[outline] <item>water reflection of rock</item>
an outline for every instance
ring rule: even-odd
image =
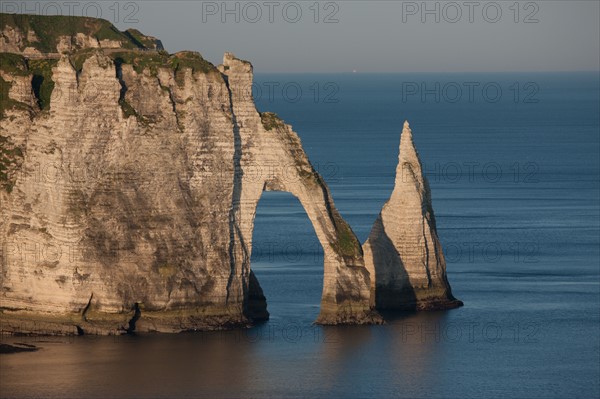
[[[282,324],[276,329],[271,322],[251,330],[173,335],[63,338],[64,342],[44,342],[42,350],[36,353],[8,356],[2,359],[2,381],[28,381],[28,393],[60,392],[61,397],[237,397],[285,397],[287,392],[302,392],[309,396],[317,396],[329,391],[335,397],[372,397],[376,391],[382,397],[426,397],[438,387],[448,386],[448,381],[439,381],[445,374],[438,371],[450,368],[448,352],[454,346],[443,333],[450,314],[442,311],[386,315],[387,326],[327,327],[296,324],[304,329],[301,336],[296,336],[290,324]],[[2,391],[7,396],[17,395],[18,385]],[[36,356],[36,362],[27,361],[27,356]],[[283,326],[288,332],[284,339]],[[445,392],[437,392],[442,398]]]
[[[362,368],[361,358],[367,352],[373,336],[373,329],[379,327],[367,326],[356,326],[352,327],[334,326],[326,326],[320,329],[319,343],[320,361],[315,365],[326,378],[322,378],[323,388],[340,390],[345,388],[339,384],[349,381],[349,377],[356,384],[362,382],[361,379],[365,378]]]
[[[373,326],[348,328],[338,327],[323,327],[323,339],[319,345],[320,359],[315,366],[322,377],[322,388],[334,390],[336,393],[367,397],[374,392],[381,392],[378,381],[388,381],[389,387],[387,393],[392,397],[398,396],[409,397],[426,397],[427,392],[436,382],[436,369],[446,362],[443,330],[447,316],[446,312],[390,312],[385,315],[387,326]],[[348,381],[352,381],[351,386],[344,386]]]
[[[101,338],[92,338],[88,340],[76,340],[66,348],[61,348],[61,365],[72,370],[62,370],[59,375],[69,375],[68,379],[58,381],[52,378],[52,367],[41,368],[35,372],[37,381],[53,381],[64,389],[65,396],[82,397],[113,397],[115,387],[119,387],[119,397],[196,397],[200,394],[209,397],[235,397],[236,393],[248,391],[252,383],[248,377],[248,371],[253,363],[252,343],[241,335],[240,331],[183,334],[176,336],[157,336]],[[89,361],[90,357],[94,358],[93,362]]]
[[[385,337],[384,344],[387,350],[387,366],[393,374],[391,377],[402,390],[402,394],[408,397],[422,397],[427,396],[427,392],[431,392],[431,388],[437,385],[436,379],[437,374],[435,370],[440,369],[446,360],[445,352],[446,352],[444,332],[445,322],[448,316],[448,312],[420,312],[418,313],[398,313],[385,315],[388,326],[384,332]]]

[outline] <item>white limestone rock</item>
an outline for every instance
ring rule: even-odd
[[[372,304],[379,310],[427,310],[446,309],[461,306],[462,302],[453,298],[446,274],[446,262],[437,234],[429,184],[423,173],[420,160],[414,145],[409,123],[405,122],[401,137],[394,189],[373,226],[371,233],[363,246],[366,266],[371,275]]]

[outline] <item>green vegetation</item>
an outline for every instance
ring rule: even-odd
[[[131,116],[134,116],[139,120],[141,116],[140,116],[134,108],[124,99],[119,99],[119,103],[123,111],[125,118],[127,118]]]
[[[260,113],[262,123],[265,129],[269,131],[275,128],[289,146],[289,149],[296,164],[296,168],[300,176],[307,185],[316,185],[316,190],[323,190],[327,202],[331,200],[325,184],[322,178],[314,169],[306,157],[299,138],[295,133],[290,130],[284,129],[285,125],[283,121],[274,113],[268,112]],[[333,250],[342,257],[347,258],[356,259],[360,257],[362,252],[361,246],[353,231],[347,223],[335,209],[331,209],[331,214],[336,232],[336,240],[330,244]]]
[[[171,69],[175,72],[176,80],[179,85],[183,85],[183,73],[181,73],[184,69],[189,68],[194,72],[200,72],[207,73],[216,70],[213,64],[203,59],[201,55],[196,52],[182,52],[171,55],[164,51],[152,52],[130,52],[124,51],[109,54],[118,66],[125,64],[132,65],[134,69],[137,73],[141,73],[147,68],[153,76],[156,76],[160,68],[166,68]]]
[[[0,70],[1,70],[10,75],[17,76],[28,76],[29,74],[27,67],[26,61],[21,55],[6,53],[0,53]],[[9,93],[12,83],[6,81],[0,77],[0,118],[2,118],[5,110],[18,106],[26,107],[26,105],[18,102],[9,97]]]
[[[170,60],[170,64],[175,73],[175,79],[178,85],[183,85],[184,74],[182,72],[184,69],[189,68],[194,72],[200,72],[207,73],[216,70],[214,65],[204,59],[198,52],[182,51],[171,56]]]
[[[140,48],[130,37],[113,26],[110,22],[100,19],[85,17],[63,16],[47,16],[20,14],[0,14],[0,19],[2,22],[2,27],[7,26],[17,28],[24,33],[26,38],[29,31],[34,30],[37,40],[33,41],[25,41],[24,45],[27,47],[33,47],[43,53],[51,53],[57,51],[56,47],[60,36],[72,36],[78,33],[82,33],[94,37],[98,40],[113,40],[120,41],[123,48]]]
[[[54,88],[54,83],[52,80],[52,68],[57,65],[57,60],[46,59],[40,60],[27,60],[22,56],[15,54],[2,53],[0,56],[0,70],[14,76],[32,76],[32,88],[42,110],[49,109],[51,95]],[[22,107],[27,108],[27,105],[16,101],[9,97],[9,92],[12,84],[0,78],[0,115],[3,115],[5,110],[15,107]]]
[[[119,104],[123,112],[125,118],[132,116],[136,118],[141,125],[146,126],[152,123],[156,123],[157,119],[155,115],[149,115],[147,116],[139,114],[131,104],[123,98],[119,100]]]
[[[0,56],[0,70],[14,76],[32,76],[32,88],[41,109],[45,110],[49,109],[51,95],[54,88],[54,83],[52,79],[52,68],[56,66],[58,61],[50,59],[34,60],[27,60],[22,56],[15,54],[2,53]],[[9,97],[9,92],[12,84],[0,78],[0,114],[3,115],[5,110],[12,108],[16,106],[27,107],[27,105],[17,102]]]
[[[152,76],[157,76],[159,69],[164,68],[173,70],[177,79],[178,77],[178,84],[182,84],[183,73],[177,74],[185,68],[191,68],[193,72],[199,71],[206,72],[216,70],[212,64],[204,60],[199,53],[189,52],[184,52],[173,55],[169,55],[166,51],[149,52],[137,51],[118,51],[107,54],[114,62],[118,69],[125,65],[131,65],[136,73],[141,74],[147,69]],[[76,52],[71,55],[70,59],[73,66],[79,73],[82,70],[85,60],[91,56],[98,49],[87,49]],[[127,102],[125,98],[121,98],[119,102],[126,117],[135,116],[138,120],[144,124],[153,123],[152,117],[144,117],[137,112],[132,105]],[[168,91],[169,87],[162,87],[162,89]]]
[[[172,55],[170,60],[172,68],[176,71],[186,68],[191,68],[195,72],[202,72],[206,73],[210,72],[215,69],[214,65],[203,58],[200,53],[196,52],[188,51],[183,51]]]
[[[120,66],[126,64],[132,65],[134,69],[138,74],[142,73],[144,69],[149,69],[153,76],[157,75],[159,68],[170,68],[169,55],[165,52],[130,52],[124,51],[122,52],[117,52],[109,54],[109,55],[114,61],[117,66]]]
[[[16,54],[6,53],[0,53],[0,70],[1,70],[12,75],[22,76],[26,76],[29,74],[26,61],[24,57],[20,55]]]
[[[4,111],[13,107],[15,101],[9,97],[9,92],[12,84],[6,81],[0,77],[0,118],[3,117]]]
[[[38,100],[38,102],[40,109],[45,110],[49,109],[51,95],[54,88],[54,82],[52,79],[52,68],[56,66],[59,60],[44,59],[42,60],[29,60],[28,64],[30,72],[33,74],[32,83],[32,87],[35,95]]]
[[[16,107],[22,109],[26,110],[30,110],[30,107],[28,105],[14,100],[9,97],[9,93],[11,86],[12,88],[12,83],[6,81],[0,77],[0,120],[5,116],[5,111]]]
[[[331,246],[338,254],[344,257],[356,258],[360,256],[360,244],[350,227],[335,210],[333,215],[337,236],[337,242]]]
[[[264,128],[268,131],[272,130],[274,128],[279,128],[284,127],[284,123],[275,113],[269,112],[262,112],[264,113],[260,113],[262,123]]]
[[[140,47],[150,49],[155,49],[157,45],[155,39],[142,34],[139,30],[135,29],[129,29],[124,32],[125,36],[126,34],[130,39],[130,40]]]
[[[13,172],[20,167],[23,159],[23,153],[21,148],[15,146],[8,137],[0,136],[0,187],[9,193],[11,193],[15,183],[14,179]]]
[[[82,71],[84,62],[98,50],[92,48],[80,50],[71,55],[70,58],[71,63],[74,69],[79,73]]]
[[[155,51],[142,51],[149,49],[156,50],[157,44],[155,39],[144,35],[136,29],[130,29],[126,32],[120,32],[112,24],[105,20],[83,17],[26,15],[18,14],[0,14],[0,29],[9,26],[19,30],[24,34],[23,47],[33,47],[43,53],[55,53],[60,36],[73,36],[78,33],[94,37],[98,40],[112,40],[121,42],[122,51],[106,51],[105,54],[112,58],[118,67],[124,64],[132,65],[135,71],[140,74],[147,70],[155,77],[160,68],[171,69],[174,73],[177,84],[183,85],[184,71],[189,68],[194,72],[210,73],[217,69],[197,52],[182,52],[172,55],[163,50]],[[57,65],[58,60],[48,59],[27,59],[20,55],[3,53],[0,57],[0,69],[13,76],[32,76],[32,88],[41,110],[49,110],[51,95],[55,85],[52,79],[52,68]],[[17,106],[29,107],[11,99],[8,94],[12,83],[2,80],[0,84],[0,115],[3,115],[5,110]],[[71,51],[70,60],[75,70],[79,73],[83,68],[85,61],[99,49],[89,48]],[[134,116],[144,123],[151,123],[153,118],[140,116],[131,105],[122,97],[120,104],[126,116]]]
[[[320,176],[316,171],[312,170],[312,166],[308,165],[307,167],[302,165],[302,164],[297,162],[297,166],[300,177],[307,181],[322,187],[323,183]],[[310,171],[305,168],[310,168]]]

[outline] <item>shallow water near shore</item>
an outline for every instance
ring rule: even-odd
[[[400,131],[405,118],[410,121],[414,139],[430,182],[440,239],[445,251],[452,291],[466,306],[446,312],[389,314],[385,326],[323,327],[312,325],[318,314],[323,273],[322,253],[310,222],[297,200],[287,193],[264,193],[257,212],[252,266],[266,294],[271,320],[250,330],[159,335],[104,337],[2,337],[2,343],[21,342],[41,347],[35,352],[0,355],[0,397],[224,397],[261,397],[552,398],[600,396],[600,225],[599,124],[600,92],[597,73],[561,74],[432,74],[256,75],[258,110],[277,112],[300,136],[311,160],[329,185],[337,207],[363,242],[393,187]],[[450,89],[475,81],[482,87],[493,82],[503,90],[498,100],[476,89],[471,100],[465,90],[456,102]],[[412,93],[416,87],[435,88],[436,82],[449,91],[426,95]],[[278,83],[272,94],[265,89]]]

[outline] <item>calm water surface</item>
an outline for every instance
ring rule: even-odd
[[[337,206],[362,241],[392,190],[402,121],[409,119],[432,189],[439,234],[446,253],[449,279],[456,296],[464,301],[465,307],[447,312],[390,315],[387,326],[322,328],[311,324],[318,314],[322,279],[322,251],[307,217],[295,198],[285,193],[265,193],[257,213],[252,266],[267,296],[271,321],[247,331],[128,337],[93,337],[16,339],[42,346],[39,352],[0,356],[0,397],[281,397],[532,398],[599,397],[600,337],[599,85],[597,74],[578,74],[364,75],[258,75],[255,93],[259,109],[275,111],[297,130],[312,161],[329,184]],[[489,84],[487,93],[475,88],[470,99],[464,82]],[[440,83],[439,99],[431,93],[422,98],[421,87],[434,88]],[[266,87],[278,83],[272,98]],[[503,90],[497,101],[492,88]],[[450,90],[463,87],[462,95]]]

